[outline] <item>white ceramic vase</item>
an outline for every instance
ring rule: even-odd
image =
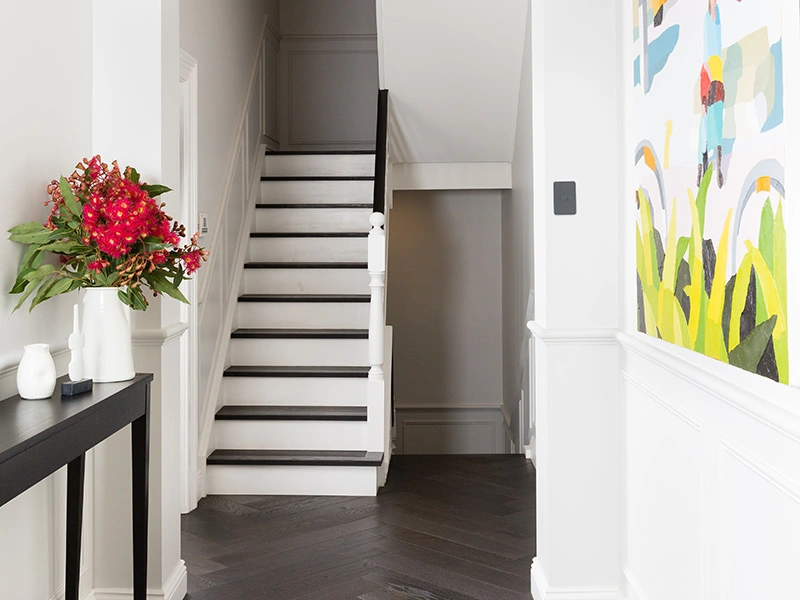
[[[55,366],[49,351],[49,344],[33,344],[24,346],[24,353],[17,370],[17,386],[19,394],[22,398],[32,400],[48,398],[52,396],[55,388],[57,376]]]
[[[97,383],[126,381],[136,376],[133,364],[129,307],[121,302],[118,297],[119,288],[110,287],[84,288],[83,307],[83,331],[85,342],[83,355],[85,372],[85,377],[90,378]]]

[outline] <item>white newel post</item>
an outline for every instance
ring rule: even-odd
[[[375,212],[370,217],[371,227],[368,240],[368,270],[370,277],[369,287],[371,293],[369,331],[369,358],[370,368],[368,386],[368,451],[383,452],[385,444],[384,436],[386,408],[386,392],[384,366],[385,358],[385,293],[386,271],[386,246],[385,215]]]
[[[368,243],[368,270],[370,277],[369,285],[371,292],[369,331],[369,343],[370,379],[384,380],[384,351],[385,301],[386,259],[386,233],[383,227],[385,223],[385,215],[376,212],[371,215],[370,220],[371,227]]]

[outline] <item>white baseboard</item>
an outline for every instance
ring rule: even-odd
[[[163,590],[148,590],[147,596],[147,600],[183,600],[187,593],[187,571],[184,561],[181,559],[164,585]],[[118,588],[101,588],[94,590],[83,599],[86,600],[132,600],[133,594],[132,589]]]
[[[541,566],[541,562],[534,558],[531,570],[531,594],[535,600],[622,600],[618,589],[612,588],[594,588],[586,587],[564,588],[551,588],[548,583],[546,576]]]
[[[526,458],[532,462],[536,466],[535,440],[531,440],[531,443],[523,446],[523,451]]]

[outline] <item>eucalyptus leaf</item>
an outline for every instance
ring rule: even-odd
[[[77,200],[65,177],[61,176],[59,183],[59,188],[64,199],[66,205],[70,213],[76,217],[80,217],[82,210],[80,203]]]
[[[141,186],[143,190],[145,190],[151,198],[155,198],[165,193],[172,191],[169,187],[162,185],[157,184],[149,185],[146,184]]]

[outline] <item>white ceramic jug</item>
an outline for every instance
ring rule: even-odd
[[[25,399],[42,399],[51,397],[54,391],[57,377],[54,363],[49,351],[49,344],[32,344],[24,346],[24,353],[17,370],[17,387],[20,396]]]
[[[83,356],[84,362],[85,376],[98,383],[125,381],[132,379],[135,375],[132,353],[129,307],[120,301],[117,294],[120,288],[108,287],[84,288],[83,307],[83,331],[85,343]]]

